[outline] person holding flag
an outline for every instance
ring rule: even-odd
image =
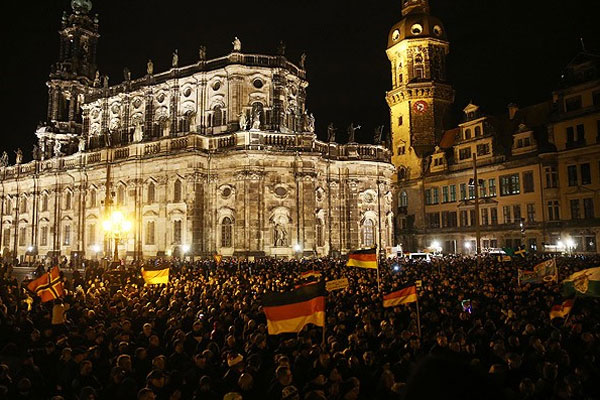
[[[372,269],[377,269],[377,282],[378,290],[380,290],[380,275],[378,265],[377,248],[375,247],[373,248],[363,249],[351,251],[348,255],[348,260],[345,266],[352,266],[361,268]]]
[[[267,328],[269,335],[277,335],[283,333],[298,333],[308,324],[313,324],[317,326],[325,328],[325,301],[327,294],[324,281],[319,283],[301,287],[290,292],[280,293],[268,293],[264,295],[262,300],[263,308],[267,321]]]
[[[600,267],[591,268],[580,271],[573,274],[564,280],[562,284],[562,291],[563,297],[570,297],[574,296],[583,297],[600,297]]]
[[[417,291],[417,288],[415,284],[411,284],[401,287],[400,289],[390,293],[383,296],[383,308],[395,307],[403,304],[416,303],[417,319],[417,324],[419,337],[421,337],[421,333],[420,314]]]
[[[169,267],[164,268],[159,266],[155,267],[157,268],[149,269],[142,267],[141,274],[146,284],[150,285],[159,284],[169,284]]]
[[[36,279],[32,281],[27,285],[27,289],[39,296],[42,302],[43,303],[64,297],[65,293],[59,267],[55,266],[48,272]]]

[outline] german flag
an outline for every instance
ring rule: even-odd
[[[565,318],[570,312],[573,307],[574,303],[574,299],[567,299],[561,304],[555,305],[551,308],[550,315],[550,319],[552,320],[555,318]]]
[[[268,332],[271,335],[277,335],[281,333],[296,333],[301,331],[305,325],[312,323],[317,326],[325,327],[325,297],[327,293],[325,289],[325,284],[322,282],[317,284],[312,284],[301,287],[291,292],[281,293],[268,293],[263,296],[263,309],[266,316]]]
[[[56,266],[51,269],[51,271],[32,281],[26,287],[40,297],[42,302],[45,302],[54,300],[64,296],[64,290],[60,275],[60,269]]]
[[[349,253],[348,258],[347,266],[351,266],[363,268],[374,269],[378,269],[377,256],[377,252],[375,248],[368,249],[356,250]]]
[[[144,280],[146,284],[168,284],[169,280],[169,267],[157,270],[147,270],[143,268],[141,269],[141,273]]]
[[[313,270],[308,271],[302,272],[300,277],[303,279],[311,278],[312,277],[319,278],[321,277],[321,273],[317,271]]]
[[[417,293],[415,285],[410,285],[403,288],[394,292],[384,295],[383,302],[383,307],[393,307],[402,304],[412,303],[417,301]]]

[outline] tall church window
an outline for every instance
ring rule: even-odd
[[[67,191],[65,195],[65,209],[68,210],[72,209],[72,193],[69,191]]]
[[[215,106],[213,109],[213,126],[218,127],[222,125],[223,125],[223,113],[221,107],[222,106]]]
[[[27,211],[27,199],[28,198],[24,197],[21,199],[20,208],[20,213],[26,213]]]
[[[408,196],[405,190],[400,193],[399,206],[402,207],[407,207],[408,205]]]
[[[124,204],[125,198],[125,190],[124,186],[120,185],[117,191],[117,203],[120,207],[121,206]]]
[[[174,190],[173,201],[174,203],[178,203],[181,202],[182,198],[182,184],[180,180],[178,179],[177,179],[174,184]]]
[[[173,240],[175,244],[180,244],[182,240],[182,221],[180,220],[175,220],[173,224],[173,230],[174,228],[173,235]]]
[[[42,228],[41,226],[40,241],[40,246],[44,247],[48,245],[48,228],[47,226],[43,226]]]
[[[153,182],[150,182],[147,189],[147,203],[149,204],[153,204],[155,201],[155,186]]]
[[[43,212],[48,211],[48,196],[47,194],[43,194],[42,199],[42,209],[41,211]]]
[[[155,222],[153,221],[148,221],[146,224],[146,230],[145,241],[146,245],[154,245],[155,243]]]
[[[324,240],[323,223],[322,221],[319,217],[316,222],[316,238],[317,246],[319,247],[323,247],[324,245]]]
[[[12,199],[8,198],[7,200],[6,211],[8,214],[12,213],[13,209],[12,211],[13,206]]]
[[[3,245],[4,247],[8,247],[10,244],[11,236],[10,238],[11,234],[10,228],[5,228],[3,231]]]
[[[21,227],[19,230],[19,238],[18,243],[19,241],[19,246],[25,246],[26,242],[27,232],[25,227]]]
[[[221,228],[221,247],[225,247],[228,248],[232,247],[232,226],[233,226],[231,218],[227,217],[226,217],[222,219]]]
[[[374,223],[372,219],[366,219],[363,223],[362,231],[363,235],[363,246],[366,247],[373,247],[375,243],[375,228]]]
[[[64,226],[63,239],[63,245],[67,246],[71,244],[71,227],[70,225],[66,225]]]
[[[95,224],[92,224],[88,225],[88,243],[91,244],[95,244],[96,240],[96,226]]]
[[[90,203],[90,208],[92,208],[96,207],[97,203],[97,193],[96,189],[92,189],[91,191],[90,189],[90,198],[89,205]]]

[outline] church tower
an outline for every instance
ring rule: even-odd
[[[93,85],[98,83],[96,77],[96,49],[99,36],[98,29],[98,17],[89,15],[93,5],[91,0],[71,0],[71,13],[64,13],[61,22],[59,59],[52,67],[47,84],[49,91],[49,97],[46,123],[36,131],[40,144],[41,156],[46,158],[51,156],[56,141],[61,143],[62,153],[66,153],[68,147],[72,145],[74,137],[82,132],[82,123],[81,108],[86,94]]]
[[[402,19],[390,29],[386,53],[391,63],[392,89],[387,94],[386,99],[390,109],[392,140],[392,162],[397,170],[399,221],[397,232],[408,232],[413,226],[422,226],[424,218],[422,180],[427,158],[439,143],[443,133],[445,115],[454,98],[454,93],[446,78],[446,57],[449,51],[449,44],[444,26],[439,19],[431,15],[428,0],[402,0]]]

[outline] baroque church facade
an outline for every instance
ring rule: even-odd
[[[333,127],[328,133],[328,141],[317,140],[314,117],[306,110],[307,83],[303,57],[297,65],[286,59],[283,45],[275,55],[244,54],[241,41],[235,37],[231,53],[211,60],[206,57],[206,48],[200,47],[197,63],[180,67],[177,52],[173,53],[171,69],[157,73],[149,60],[146,75],[134,80],[126,68],[122,82],[111,86],[107,77],[101,77],[96,66],[96,46],[99,39],[98,17],[91,14],[91,0],[72,0],[71,11],[62,16],[59,61],[51,67],[47,121],[36,129],[38,144],[34,149],[34,160],[25,164],[19,149],[15,165],[9,165],[6,155],[2,157],[2,201],[0,209],[0,240],[4,256],[27,257],[61,256],[91,258],[113,253],[111,236],[102,230],[102,221],[114,210],[120,210],[134,225],[130,233],[118,242],[119,256],[137,259],[169,255],[208,257],[213,254],[240,257],[272,256],[281,257],[338,255],[360,247],[390,248],[394,242],[393,167],[388,149],[380,144],[336,143]]]

